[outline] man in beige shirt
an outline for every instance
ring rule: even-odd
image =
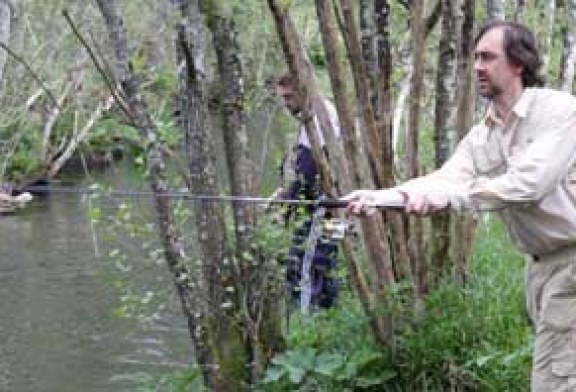
[[[501,21],[488,24],[480,32],[475,42],[475,69],[478,92],[490,101],[486,117],[460,142],[452,158],[439,170],[391,189],[354,191],[344,198],[350,201],[349,212],[360,215],[370,213],[375,207],[402,198],[407,213],[426,214],[450,208],[457,211],[496,211],[503,220],[514,243],[526,256],[526,296],[528,310],[536,331],[532,378],[532,392],[576,391],[576,99],[568,94],[538,87],[543,83],[537,73],[541,64],[533,34],[521,25]]]

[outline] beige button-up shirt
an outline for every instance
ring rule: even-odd
[[[529,88],[524,91],[505,123],[497,120],[490,109],[482,122],[474,127],[460,143],[455,152],[442,168],[426,176],[408,182],[398,187],[407,191],[436,192],[444,193],[450,200],[451,207],[456,211],[470,210],[477,211],[496,210],[503,220],[512,239],[520,250],[526,253],[541,255],[576,243],[576,99],[565,93],[548,89]]]

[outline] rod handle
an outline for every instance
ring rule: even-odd
[[[350,202],[344,200],[336,199],[320,199],[317,205],[320,207],[336,209],[346,208]],[[405,206],[398,204],[390,204],[388,205],[382,205],[374,206],[375,208],[388,210],[403,211]]]
[[[336,209],[346,208],[350,202],[346,201],[337,199],[320,199],[318,202],[318,206],[320,207]]]

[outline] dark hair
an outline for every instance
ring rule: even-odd
[[[489,31],[496,28],[501,28],[504,30],[503,43],[505,53],[509,62],[515,65],[523,67],[522,76],[522,82],[524,87],[544,86],[544,80],[539,73],[542,63],[537,47],[536,39],[531,31],[521,24],[508,21],[498,20],[489,22],[482,27],[474,40],[474,44],[477,45],[480,39]]]

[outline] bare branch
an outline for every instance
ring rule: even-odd
[[[133,126],[135,123],[134,119],[126,103],[121,91],[116,86],[117,84],[113,76],[110,77],[107,73],[92,49],[80,32],[74,23],[66,9],[63,9],[62,13],[73,32],[83,46],[87,51],[95,66],[98,72],[102,77],[104,81],[118,105],[124,113],[130,120]],[[108,65],[107,69],[111,69]]]
[[[0,41],[0,47],[4,49],[7,53],[20,63],[25,66],[25,67],[34,79],[46,93],[54,105],[59,105],[56,99],[52,93],[45,85],[43,81],[39,76],[25,60],[20,56],[10,49],[7,45]]]
[[[82,129],[79,130],[75,127],[69,142],[66,146],[65,150],[60,155],[57,160],[53,163],[48,172],[49,177],[55,176],[65,163],[72,155],[76,150],[78,146],[86,137],[89,131],[90,131],[102,114],[110,109],[115,101],[112,97],[108,97],[104,101],[100,102]]]

